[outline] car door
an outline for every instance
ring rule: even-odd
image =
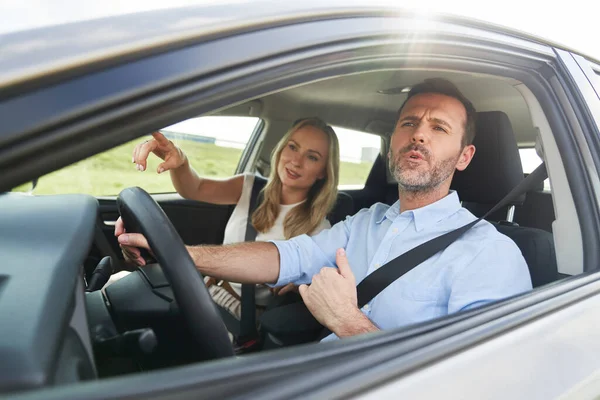
[[[39,398],[108,398],[141,397],[145,398],[226,397],[296,398],[305,397],[337,398],[370,394],[398,398],[423,398],[437,390],[434,397],[509,398],[513,395],[530,398],[563,393],[598,369],[596,338],[600,336],[597,310],[600,290],[600,278],[590,273],[495,304],[403,329],[389,331],[362,339],[316,344],[232,360],[227,360],[75,385],[57,389]],[[597,269],[598,215],[591,182],[597,175],[597,168],[583,165],[580,149],[588,149],[587,136],[576,142],[563,114],[570,103],[568,97],[564,108],[556,106],[557,93],[562,94],[560,85],[553,89],[546,79],[554,76],[548,65],[554,66],[555,56],[550,47],[475,25],[436,24],[436,33],[422,40],[429,46],[413,47],[415,25],[412,19],[400,16],[380,17],[368,14],[358,23],[355,17],[344,18],[341,13],[322,21],[316,18],[289,25],[257,26],[255,31],[232,34],[228,42],[181,43],[157,57],[107,68],[102,74],[125,78],[128,68],[136,72],[143,67],[158,74],[165,65],[183,68],[193,64],[193,74],[180,72],[178,87],[171,83],[177,80],[171,76],[159,94],[159,76],[149,83],[120,79],[132,86],[111,94],[111,99],[125,101],[138,84],[155,103],[131,104],[147,114],[130,111],[119,116],[107,115],[93,126],[95,133],[104,127],[101,144],[107,148],[140,134],[153,122],[147,118],[152,105],[161,109],[164,119],[187,113],[184,100],[196,105],[195,111],[207,112],[280,88],[340,74],[350,74],[372,62],[372,68],[395,67],[452,68],[471,71],[514,75],[535,89],[537,97],[542,100],[563,154],[569,155],[568,175],[579,179],[573,188],[563,185],[565,196],[575,196],[577,211],[587,216],[578,220],[586,243],[581,252],[588,272]],[[37,170],[50,169],[48,158],[41,157],[32,168],[10,169],[13,174],[2,177],[3,184],[31,179]],[[100,144],[88,145],[69,155],[59,149],[52,155],[66,165],[98,150]],[[47,139],[59,135],[53,131],[42,131],[48,124],[44,115],[35,115],[26,122],[37,126]],[[11,120],[3,136],[26,132],[25,122]],[[23,167],[26,158],[13,151],[0,161]],[[78,107],[57,104],[56,116],[69,115]],[[19,147],[25,155],[35,152],[35,145],[22,140]],[[71,137],[82,138],[90,131],[79,128],[70,133]],[[559,377],[555,370],[564,367],[568,376]],[[81,81],[103,78],[91,73]],[[217,64],[197,66],[198,59]],[[19,105],[4,104],[6,113]],[[579,110],[582,104],[577,101],[571,107]],[[127,133],[118,127],[128,123]],[[89,94],[83,90],[75,93],[82,96]],[[44,96],[44,90],[30,96]],[[184,83],[189,91],[182,95]],[[102,94],[88,93],[98,99]],[[235,60],[219,58],[231,55]],[[72,128],[79,121],[69,121]],[[397,57],[390,65],[391,54]],[[87,83],[74,80],[73,85]],[[585,124],[591,121],[584,115]],[[586,318],[572,319],[585,314]]]

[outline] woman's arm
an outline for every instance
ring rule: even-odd
[[[147,167],[147,159],[150,153],[153,153],[164,161],[157,167],[157,173],[170,172],[172,182],[177,192],[184,198],[216,204],[237,204],[241,195],[244,179],[244,175],[239,175],[223,180],[217,180],[202,178],[193,170],[184,152],[159,132],[155,132],[152,139],[137,145],[134,149],[132,161],[137,164],[137,169],[144,172]]]

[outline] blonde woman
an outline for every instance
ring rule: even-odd
[[[296,122],[279,142],[272,154],[271,164],[272,168],[268,181],[262,192],[262,200],[252,215],[248,215],[251,194],[255,178],[253,174],[238,175],[224,180],[217,180],[200,177],[191,167],[183,151],[159,133],[154,133],[152,140],[136,145],[133,154],[133,160],[138,170],[145,171],[148,154],[153,153],[164,161],[157,168],[158,174],[169,170],[174,187],[182,197],[207,203],[236,205],[226,227],[223,244],[244,242],[249,217],[257,232],[256,241],[281,240],[307,233],[312,236],[331,226],[326,217],[336,202],[339,177],[339,146],[337,137],[332,128],[319,118],[307,118]],[[241,285],[236,283],[216,282],[207,277],[206,281],[214,301],[239,319],[241,311],[240,301]],[[122,246],[123,253],[128,262],[138,265],[146,264],[137,248]],[[266,306],[272,294],[267,287],[261,285],[255,289],[257,306]],[[124,232],[123,224],[119,219],[115,231],[116,237]],[[291,289],[288,285],[280,294]]]

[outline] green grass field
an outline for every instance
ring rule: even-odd
[[[151,193],[175,192],[168,173],[158,175],[155,170],[161,161],[154,154],[149,157],[147,170],[143,172],[137,171],[131,161],[132,151],[135,145],[143,139],[136,140],[92,157],[40,178],[33,194],[52,194],[83,193],[98,196],[109,196],[116,195],[124,188],[132,186],[139,186]],[[213,144],[201,143],[185,140],[180,140],[176,143],[185,151],[190,160],[191,164],[200,175],[208,177],[223,178],[232,175],[241,156],[242,150],[217,146]],[[363,185],[371,168],[371,163],[355,163],[341,162],[340,185]],[[22,185],[14,191],[23,191],[28,189],[31,185]]]

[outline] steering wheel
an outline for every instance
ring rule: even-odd
[[[146,238],[172,288],[174,296],[185,320],[195,340],[207,357],[214,358],[221,358],[235,355],[223,321],[204,283],[202,275],[198,271],[181,238],[164,212],[152,197],[145,191],[139,187],[125,188],[117,197],[117,205],[121,216],[128,232],[142,233]]]

